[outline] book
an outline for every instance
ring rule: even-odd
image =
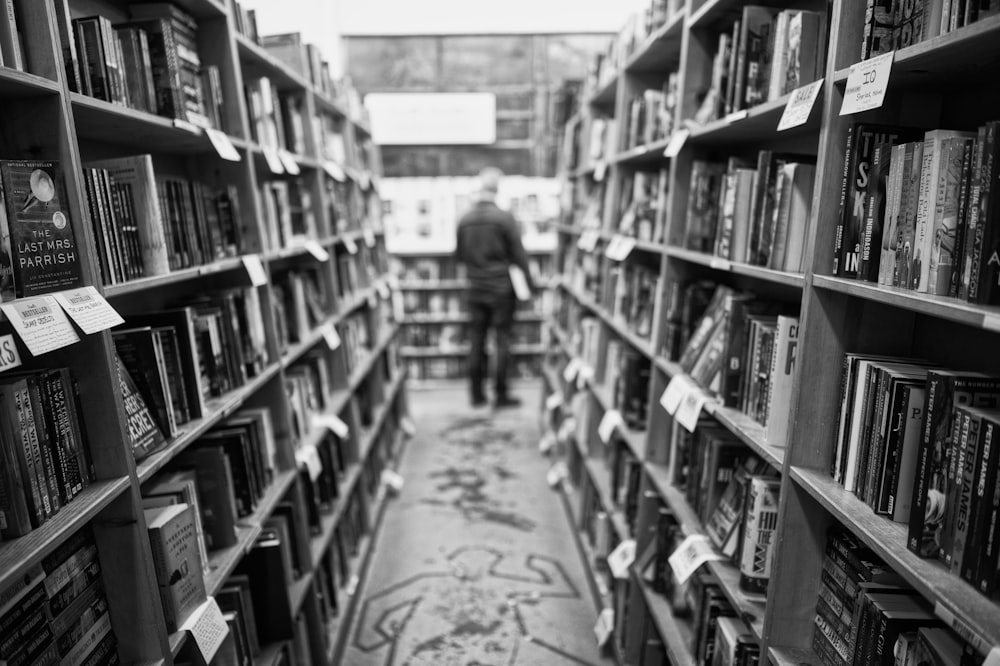
[[[131,450],[137,461],[144,459],[153,452],[165,445],[167,441],[154,419],[150,410],[142,394],[136,386],[130,374],[116,354],[115,360],[127,421],[127,425]]]
[[[739,561],[740,577],[739,586],[742,591],[750,595],[764,596],[766,592],[774,555],[774,534],[777,528],[778,502],[780,480],[758,476],[749,476],[747,484],[747,495],[742,532],[742,542]]]
[[[777,319],[777,334],[772,355],[768,395],[767,417],[765,429],[765,438],[769,445],[781,447],[786,446],[793,399],[792,391],[798,346],[799,328],[799,318],[787,317],[779,315]]]
[[[206,599],[203,573],[197,542],[197,533],[192,506],[182,503],[144,510],[157,580],[168,631],[176,631],[192,611]]]
[[[234,545],[237,540],[236,526],[237,518],[237,510],[232,469],[229,457],[222,446],[197,446],[186,451],[177,457],[175,467],[180,470],[194,470],[201,512],[201,519],[206,550],[213,550]]]

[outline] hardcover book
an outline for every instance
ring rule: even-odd
[[[192,507],[186,504],[175,504],[169,506],[144,510],[153,557],[155,570],[168,631],[175,632],[192,611],[205,600],[204,573],[202,569],[197,542],[197,534]]]

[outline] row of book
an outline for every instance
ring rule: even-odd
[[[1000,8],[994,2],[975,0],[925,0],[921,2],[905,2],[897,0],[867,0],[864,16],[864,27],[861,48],[861,60],[904,48],[999,14]]]
[[[673,131],[678,100],[678,72],[670,72],[661,89],[648,89],[630,100],[626,128],[625,150],[646,145],[668,138]]]
[[[675,19],[684,9],[684,4],[682,0],[651,0],[639,16],[636,25],[636,30],[632,39],[632,43],[628,50],[633,51],[649,35],[655,32],[665,24]]]
[[[276,85],[267,77],[260,77],[244,82],[244,91],[249,117],[250,135],[252,140],[264,147],[287,150],[297,155],[306,154],[305,124],[302,106],[305,102],[301,96],[289,95],[281,95]]]
[[[648,358],[621,340],[608,340],[605,361],[604,383],[612,392],[612,406],[620,412],[626,426],[631,430],[640,431],[646,430],[649,405],[649,386],[651,371],[651,364]]]
[[[97,546],[90,526],[85,526],[71,536],[0,594],[0,660],[11,666],[26,664],[63,664],[67,666],[102,666],[119,664],[118,643],[111,622],[108,604],[102,579],[102,568]]]
[[[652,243],[663,243],[666,234],[667,212],[667,197],[669,189],[669,169],[661,169],[656,172],[639,171],[623,174],[618,207],[619,217],[617,233],[637,238],[639,240]]]
[[[652,266],[636,261],[611,263],[604,283],[601,303],[612,317],[625,323],[631,332],[642,338],[647,339],[652,335],[654,306],[660,282],[658,266]]]
[[[993,185],[1000,160],[999,121],[990,121],[973,132],[923,129],[858,123],[850,127],[847,142],[839,224],[837,229],[833,274],[931,294],[956,297],[976,304],[1000,304],[999,268],[992,259],[1000,242],[1000,198]]]
[[[303,178],[272,180],[261,183],[259,187],[259,197],[262,212],[264,237],[262,244],[264,250],[277,250],[297,244],[309,239],[315,240],[320,236],[315,207],[311,191]]]
[[[288,349],[292,344],[301,342],[333,313],[333,304],[320,269],[308,267],[298,267],[285,270],[277,271],[272,274],[272,303],[275,314],[275,329],[279,349]]]
[[[695,121],[703,123],[776,99],[824,75],[827,39],[824,13],[803,10],[781,9],[756,5],[745,5],[740,16],[733,22],[731,31],[719,33],[717,49],[712,63],[711,86],[695,117]]]
[[[221,127],[223,97],[220,73],[218,66],[203,64],[198,51],[198,25],[194,17],[175,5],[167,2],[137,4],[129,7],[130,22],[115,24],[105,16],[90,16],[69,20],[68,0],[60,0],[57,13],[65,67],[70,89],[95,98],[173,119],[182,120],[201,127]]]
[[[919,360],[849,354],[845,355],[840,423],[832,470],[833,478],[871,507],[875,513],[908,525],[908,548],[922,557],[939,558],[950,571],[990,598],[998,592],[1000,559],[993,535],[1000,516],[995,504],[1000,497],[995,481],[997,467],[992,439],[1000,423],[1000,379],[979,373],[950,370]]]
[[[247,7],[238,1],[234,0],[233,7],[234,8],[233,15],[236,32],[250,40],[253,43],[260,44],[260,38],[257,21],[256,10]]]
[[[756,165],[737,157],[730,158],[726,163],[695,160],[692,165],[683,244],[687,249],[710,254],[738,262],[797,273],[803,270],[803,258],[815,178],[815,159],[809,156],[777,154],[769,150],[760,150]]]

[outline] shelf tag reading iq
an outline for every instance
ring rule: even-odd
[[[319,428],[326,428],[342,439],[346,438],[350,431],[348,425],[336,415],[332,414],[317,415],[313,419],[313,426]]]
[[[323,336],[328,347],[332,351],[337,349],[341,344],[341,339],[335,325],[331,323],[323,329]]]
[[[305,249],[319,262],[325,262],[329,260],[329,253],[317,240],[307,240],[304,244]]]
[[[349,254],[354,255],[358,253],[358,248],[355,240],[352,235],[348,234],[342,237],[342,241],[345,248]]]
[[[582,366],[582,361],[578,358],[572,358],[564,369],[563,374],[563,379],[567,382],[573,382],[577,377]]]
[[[790,94],[778,125],[777,130],[782,131],[803,125],[807,122],[825,79],[821,79],[796,89]]]
[[[665,157],[673,159],[677,157],[690,135],[690,130],[686,128],[683,128],[676,131],[672,135],[664,153]]]
[[[183,631],[189,631],[197,647],[206,663],[210,663],[229,634],[229,627],[214,597],[210,597],[203,604],[194,610],[180,628]]]
[[[20,299],[11,303],[0,305],[0,309],[10,322],[15,332],[19,336],[33,356],[38,356],[54,350],[74,344],[80,339],[66,315],[53,296],[40,296],[35,298]]]
[[[374,248],[376,245],[376,239],[374,231],[369,225],[365,225],[363,229],[363,238],[366,245],[370,248]]]
[[[602,647],[606,645],[612,634],[614,629],[615,616],[614,609],[606,608],[601,611],[594,629],[595,636],[597,640],[598,646]]]
[[[606,175],[608,166],[604,160],[598,160],[595,164],[593,177],[595,181],[599,182],[603,181]]]
[[[625,424],[620,412],[614,408],[605,412],[599,425],[598,430],[598,434],[603,442],[608,443],[615,429],[619,427],[624,427]]]
[[[22,366],[22,361],[13,335],[8,335],[0,336],[0,372],[2,372]]]
[[[279,175],[284,174],[284,168],[276,148],[264,146],[262,148],[263,155],[268,167],[272,174]]]
[[[53,296],[69,317],[88,335],[112,328],[121,324],[125,321],[120,315],[92,285],[79,289],[66,291],[53,294]]]
[[[667,560],[677,580],[677,584],[683,585],[700,566],[709,561],[716,561],[726,559],[719,553],[715,552],[707,535],[695,534],[687,537]]]
[[[894,55],[893,51],[852,65],[846,82],[843,102],[839,115],[843,116],[879,108],[882,106],[889,82]]]
[[[319,478],[323,470],[322,461],[315,444],[310,444],[295,451],[295,458],[298,466],[305,468],[309,475],[310,479],[314,482]]]
[[[260,287],[268,284],[268,276],[259,255],[254,254],[243,256],[242,260],[246,271],[253,287]]]
[[[229,161],[237,162],[241,161],[241,156],[228,136],[222,131],[212,128],[206,128],[205,132],[211,144],[220,158]]]
[[[290,175],[300,175],[301,170],[293,155],[285,149],[278,149],[278,157],[285,171]]]
[[[612,574],[615,578],[620,580],[628,578],[628,570],[635,560],[636,556],[636,542],[632,538],[619,543],[617,547],[607,556],[607,561]]]
[[[561,392],[555,392],[547,397],[545,404],[547,410],[552,411],[556,409],[562,405],[564,401]]]
[[[707,401],[706,394],[697,386],[692,383],[691,388],[683,398],[674,415],[675,419],[686,429],[690,432],[694,433],[703,408]]]

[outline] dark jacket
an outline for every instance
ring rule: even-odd
[[[530,286],[534,289],[529,270],[527,256],[521,241],[519,225],[511,214],[502,210],[490,201],[480,201],[459,220],[457,231],[456,259],[466,265],[471,297],[481,296],[505,296],[514,294],[509,275],[509,266],[516,265],[522,269]]]

